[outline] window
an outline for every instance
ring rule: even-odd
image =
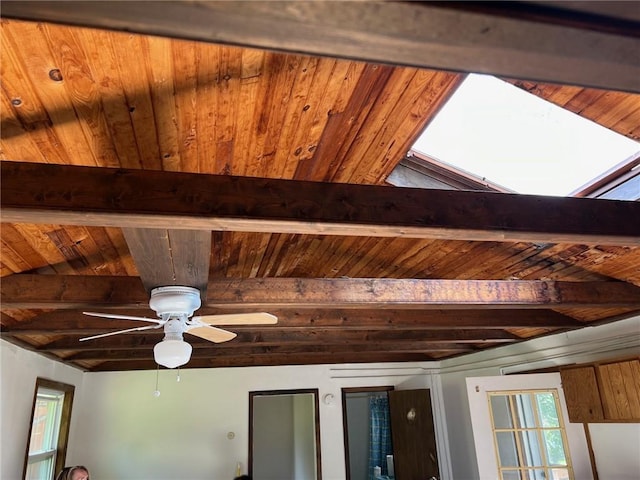
[[[493,437],[499,471],[501,480],[573,480],[572,468],[567,453],[567,443],[563,423],[559,411],[558,394],[556,390],[509,391],[488,392],[492,423]]]
[[[39,378],[36,382],[35,396],[32,411],[32,416],[30,434],[25,463],[24,480],[49,480],[64,466],[69,428],[69,424],[74,390],[74,386]]]
[[[625,168],[637,159],[640,149],[639,143],[495,77],[487,75],[469,74],[462,84],[420,136],[410,150],[435,160],[435,165],[444,165],[464,176],[473,176],[480,180],[518,193],[561,196],[570,196],[610,169]],[[629,184],[627,188],[638,193],[637,184]],[[618,192],[618,199],[622,193],[625,199],[632,193]]]

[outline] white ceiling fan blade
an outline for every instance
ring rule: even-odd
[[[187,332],[192,335],[196,336],[215,343],[220,343],[225,342],[231,340],[237,336],[237,334],[221,329],[207,325],[198,326],[187,329]]]
[[[140,331],[159,328],[159,326],[153,325],[145,326],[138,327],[122,330],[96,335],[88,337],[80,338],[79,341],[83,341],[96,339],[114,335],[124,333],[136,331]]]
[[[130,320],[143,321],[155,323],[161,325],[166,322],[163,320],[155,319],[144,317],[139,317],[124,315],[115,314],[111,314],[96,312],[81,312],[86,315],[98,317],[114,319],[121,319]]]
[[[278,320],[277,317],[271,314],[263,312],[258,312],[254,313],[227,314],[215,315],[208,315],[193,317],[193,320],[201,322],[210,325],[262,325],[277,324]]]

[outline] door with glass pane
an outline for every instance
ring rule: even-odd
[[[558,373],[544,374],[468,378],[467,384],[480,478],[508,480],[580,480],[593,478],[590,466],[586,441],[582,425],[569,423]]]

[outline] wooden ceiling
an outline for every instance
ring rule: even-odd
[[[2,36],[1,235],[1,338],[87,371],[155,369],[152,350],[162,333],[136,332],[79,343],[80,337],[139,326],[138,322],[84,316],[84,310],[153,317],[148,305],[149,289],[162,285],[187,284],[202,289],[203,314],[267,311],[278,316],[278,325],[224,327],[239,334],[233,341],[216,344],[185,334],[194,351],[187,368],[233,366],[438,360],[640,313],[640,203],[391,187],[384,182],[416,138],[464,79],[464,73],[426,68],[418,57],[392,65],[384,50],[363,50],[362,61],[348,60],[353,54],[335,55],[338,46],[315,33],[318,52],[309,47],[290,22],[307,20],[292,2],[282,11],[256,1],[244,14],[233,1],[206,5],[251,24],[255,11],[290,29],[286,43],[272,44],[246,30],[244,47],[212,42],[244,43],[210,31],[186,28],[179,17],[199,2],[174,2],[159,22],[155,11],[145,20],[165,37],[22,20],[5,16],[104,26],[149,33],[149,24],[131,19],[143,3],[104,12],[105,2],[72,2],[73,14],[64,9],[65,2],[32,2],[26,14],[22,3],[3,2]],[[502,70],[488,61],[490,71],[539,96],[637,141],[640,135],[640,94],[539,81],[514,67]],[[606,83],[590,62],[584,84]],[[621,25],[619,42],[638,41]],[[613,36],[587,27],[584,35]],[[610,74],[612,87],[627,77]],[[345,8],[370,8],[363,1]],[[475,70],[462,64],[451,70]]]

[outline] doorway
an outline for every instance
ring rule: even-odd
[[[254,480],[321,480],[319,410],[317,389],[264,391],[249,392],[249,461],[248,472]]]
[[[406,480],[439,479],[439,468],[430,389],[404,390],[396,390],[392,387],[367,387],[365,388],[346,388],[342,389],[343,411],[343,422],[345,449],[345,467],[347,480]],[[376,411],[381,403],[387,405],[387,426],[380,429],[387,429],[389,436],[388,440],[381,439],[378,435],[380,426],[376,417],[380,412]],[[388,444],[388,450],[380,449],[380,444]],[[386,402],[379,402],[382,398]]]

